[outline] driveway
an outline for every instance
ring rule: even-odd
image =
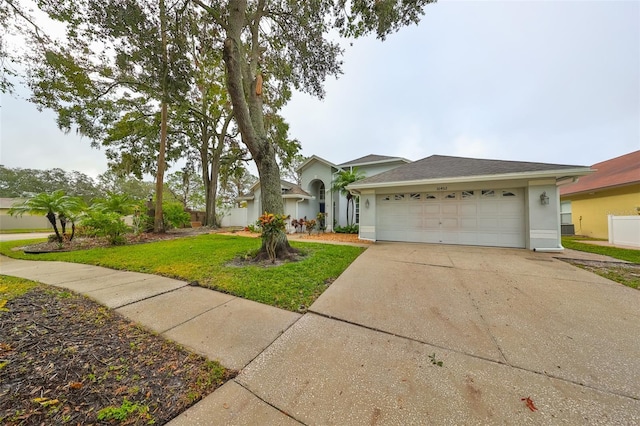
[[[640,424],[640,292],[612,282],[558,260],[552,254],[513,249],[395,243],[376,243],[355,261],[311,307],[309,311],[236,377],[189,412],[196,421],[199,410],[236,424],[268,419],[277,423],[340,424]]]

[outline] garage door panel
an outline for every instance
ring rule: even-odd
[[[474,204],[464,204],[460,205],[460,207],[459,211],[461,216],[475,216],[478,214],[477,210],[477,206],[474,202]]]
[[[440,215],[441,211],[440,206],[441,208],[440,204],[427,204],[423,206],[423,213],[427,215]]]
[[[442,206],[441,209],[442,214],[447,215],[457,215],[458,213],[458,205],[445,202]]]
[[[460,229],[463,230],[473,230],[477,229],[478,222],[477,218],[473,217],[475,218],[461,218],[460,221]]]
[[[451,194],[452,198],[445,198],[438,194],[438,199],[428,198],[423,194],[420,198],[407,194],[384,201],[387,196],[379,196],[377,206],[377,239],[382,240],[475,245],[493,246],[525,247],[524,198],[522,189],[493,190],[493,196],[482,196],[481,191],[459,191]]]

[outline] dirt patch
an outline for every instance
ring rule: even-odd
[[[80,295],[42,285],[7,303],[8,312],[0,312],[0,423],[12,425],[69,424],[164,424],[201,399],[236,374],[205,358],[191,353],[177,345],[136,326],[117,314]]]
[[[640,264],[621,262],[575,259],[559,258],[558,259],[572,264],[581,268],[632,288],[640,289]]]

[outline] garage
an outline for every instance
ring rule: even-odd
[[[359,238],[371,241],[396,241],[521,248],[535,250],[562,251],[560,235],[560,208],[558,187],[592,172],[590,168],[582,166],[456,157],[434,155],[352,183],[346,188],[359,198]]]
[[[493,246],[525,248],[525,216],[524,193],[523,188],[510,188],[508,189],[473,189],[458,191],[445,191],[379,194],[376,201],[378,222],[376,226],[379,240]]]

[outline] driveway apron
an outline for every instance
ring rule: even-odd
[[[358,258],[286,333],[243,370],[236,380],[245,390],[303,424],[640,424],[640,293],[555,259],[552,254],[510,249],[395,243],[377,243]],[[529,397],[535,411],[526,405]]]

